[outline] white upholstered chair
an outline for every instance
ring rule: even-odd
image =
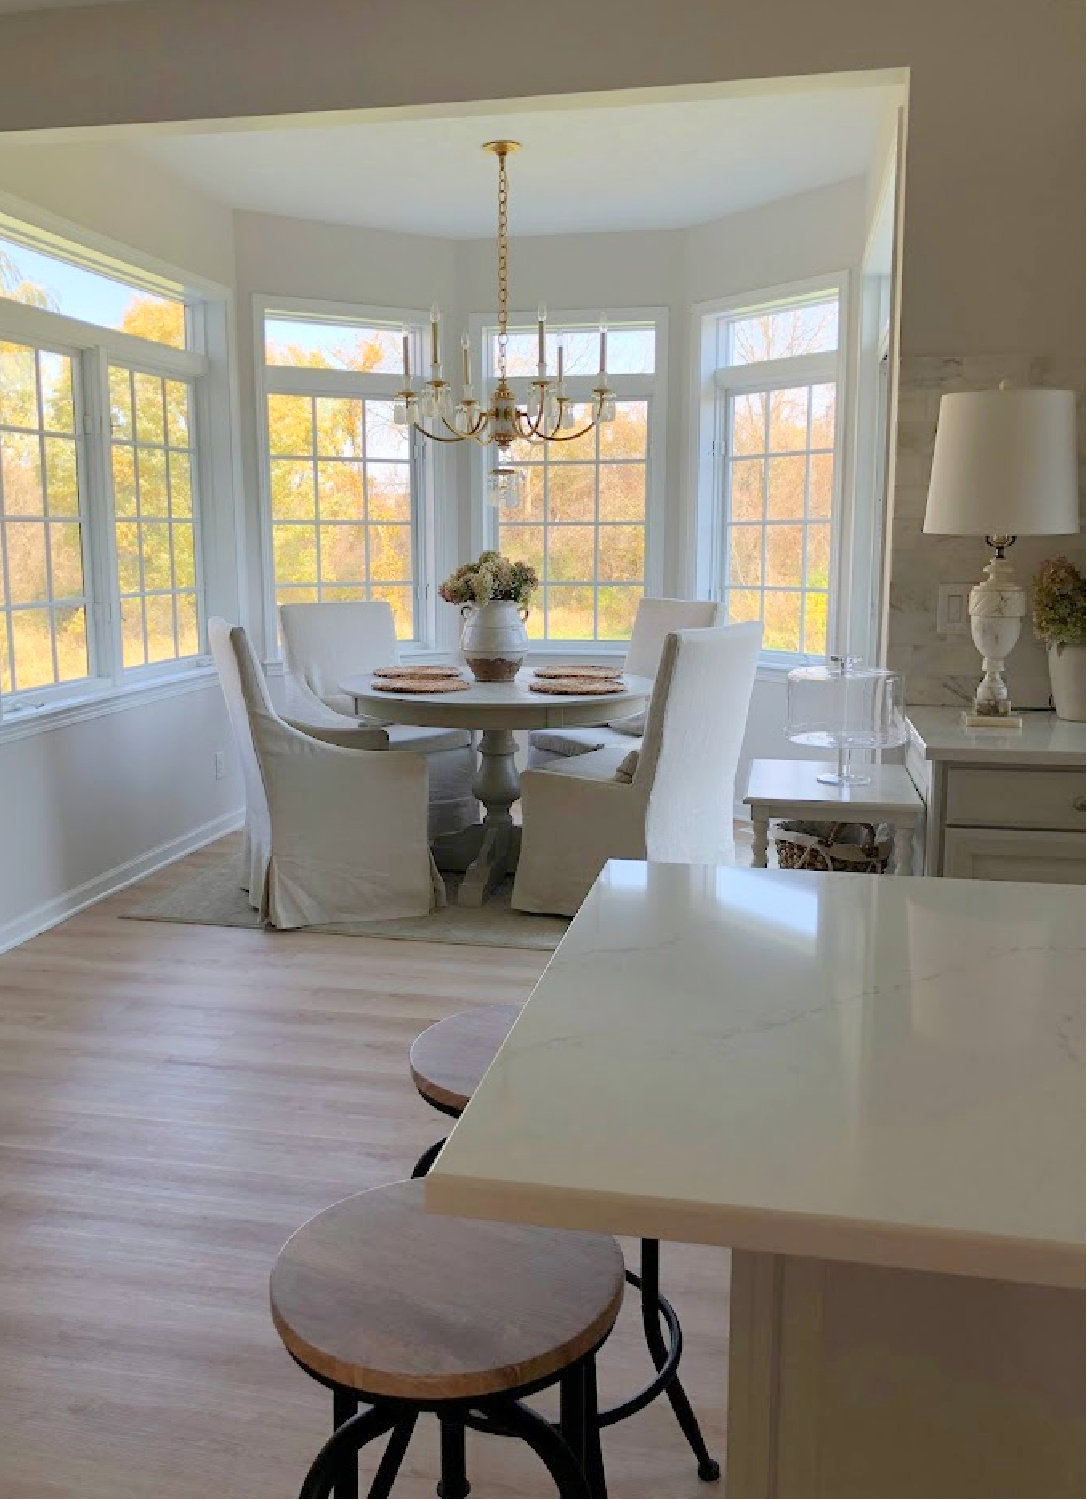
[[[282,604],[279,615],[286,665],[286,718],[309,720],[318,707],[354,717],[354,701],[341,690],[343,679],[398,662],[398,647],[392,610],[386,601]],[[429,830],[431,838],[457,831],[479,819],[479,806],[471,790],[477,767],[472,735],[466,730],[388,724],[385,728],[390,750],[410,750],[426,758],[429,774]]]
[[[216,666],[228,713],[232,735],[241,765],[245,798],[245,821],[239,885],[249,893],[250,904],[259,908],[270,843],[270,832],[268,806],[245,707],[236,660],[230,641],[231,626],[225,619],[214,617],[208,620],[207,631],[209,646]]]
[[[240,885],[250,894],[251,905],[259,907],[269,840],[267,804],[254,750],[234,654],[230,641],[231,626],[225,619],[214,617],[208,620],[208,641],[224,694],[233,737],[242,767],[246,806],[246,817]],[[286,720],[295,728],[311,737],[352,749],[383,750],[388,748],[388,736],[381,727],[361,727],[357,721],[328,708],[317,699],[296,705],[296,714]]]
[[[699,627],[710,627],[718,623],[719,606],[716,602],[647,597],[640,600],[623,669],[633,675],[655,679],[665,639],[670,632]],[[625,755],[643,735],[646,716],[643,712],[599,727],[537,730],[529,734],[528,766],[539,768],[571,756],[582,755],[604,748],[622,748]]]
[[[349,749],[305,734],[282,719],[273,706],[262,671],[242,627],[230,628],[228,638],[267,816],[265,862],[259,888],[259,908],[263,921],[279,929],[339,922],[384,920],[423,915],[445,903],[444,888],[430,854],[427,830],[427,770],[422,757],[406,752]]]
[[[762,637],[759,623],[670,632],[665,641],[641,747],[610,746],[523,773],[521,791],[523,832],[512,902],[518,910],[574,916],[608,858],[645,859],[667,863],[724,864],[733,863],[734,784]]]

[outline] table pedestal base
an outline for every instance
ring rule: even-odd
[[[473,793],[486,809],[483,822],[435,840],[432,847],[436,863],[442,870],[465,870],[458,894],[458,905],[480,907],[488,897],[515,868],[520,847],[520,829],[513,824],[511,808],[520,795],[520,781],[515,761],[516,741],[512,731],[500,729],[483,730],[480,748],[480,764],[473,786]]]

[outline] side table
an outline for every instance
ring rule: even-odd
[[[754,832],[753,864],[765,869],[768,858],[768,836],[770,820],[842,821],[892,824],[894,829],[893,874],[911,875],[915,832],[925,813],[924,805],[903,764],[875,765],[864,768],[871,778],[867,784],[843,787],[819,783],[817,775],[835,768],[827,761],[756,759],[751,762],[744,802],[750,809]]]

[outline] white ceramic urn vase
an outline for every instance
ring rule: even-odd
[[[525,627],[529,609],[510,600],[492,600],[482,605],[464,605],[461,612],[464,620],[461,643],[465,661],[476,680],[486,682],[511,682],[523,664],[528,647],[528,636]]]
[[[1087,691],[1085,687],[1085,673],[1087,669],[1087,646],[1066,645],[1062,648],[1050,644],[1048,648],[1048,657],[1052,696],[1055,712],[1060,719],[1084,723],[1087,714]]]

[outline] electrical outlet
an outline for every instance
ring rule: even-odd
[[[937,611],[937,634],[944,637],[965,636],[970,635],[969,604],[970,584],[949,583],[939,585]]]
[[[214,772],[216,780],[223,780],[226,774],[226,766],[225,753],[220,750],[214,751]]]

